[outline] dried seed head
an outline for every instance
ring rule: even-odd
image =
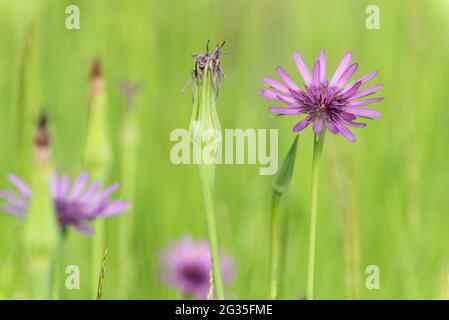
[[[90,80],[91,90],[89,100],[89,106],[92,106],[94,104],[94,100],[104,91],[104,81],[101,66],[100,59],[96,59],[92,62],[89,74]]]
[[[95,59],[94,59],[91,65],[90,73],[89,75],[91,80],[93,80],[102,76],[101,68],[101,64],[99,59],[97,58]]]
[[[133,105],[135,100],[137,96],[143,88],[143,84],[141,81],[135,82],[131,82],[123,80],[118,83],[120,93],[121,93],[122,98],[126,107],[129,108]]]
[[[48,122],[48,118],[44,111],[42,113],[39,118],[38,122],[37,129],[34,139],[35,145],[37,149],[41,150],[48,149],[50,143],[51,137],[47,127]]]
[[[225,76],[223,70],[221,66],[220,56],[229,53],[221,51],[226,43],[224,42],[220,45],[217,44],[214,50],[212,51],[209,50],[209,40],[206,45],[206,52],[201,54],[197,54],[193,55],[195,59],[194,67],[192,71],[192,83],[194,91],[196,86],[201,85],[204,81],[205,75],[209,75],[213,90],[217,97],[222,80]]]

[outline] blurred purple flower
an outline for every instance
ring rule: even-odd
[[[83,173],[77,178],[72,187],[70,185],[70,178],[67,176],[59,176],[55,171],[52,173],[51,188],[51,193],[61,229],[64,230],[71,225],[77,230],[86,234],[90,235],[94,232],[91,227],[85,224],[85,222],[101,217],[109,217],[120,213],[129,209],[129,204],[123,200],[111,200],[110,195],[119,188],[119,184],[117,183],[111,185],[100,191],[100,181],[95,181],[88,187],[89,177],[87,173]],[[25,217],[27,213],[31,196],[31,191],[27,184],[17,177],[12,174],[8,176],[9,181],[14,185],[18,192],[7,190],[0,190],[0,198],[7,202],[0,206],[1,209],[13,215]]]
[[[372,72],[353,82],[348,82],[357,69],[356,63],[350,65],[352,56],[351,52],[346,53],[329,82],[326,77],[326,62],[325,51],[321,49],[311,75],[299,52],[293,55],[297,67],[304,81],[304,89],[300,89],[289,76],[280,66],[276,66],[277,73],[284,83],[281,83],[275,80],[265,77],[263,82],[271,88],[260,90],[260,96],[284,103],[288,106],[271,106],[269,111],[278,115],[295,115],[304,114],[308,116],[293,127],[293,132],[299,132],[312,123],[314,132],[318,134],[325,126],[333,134],[341,133],[348,141],[355,142],[355,137],[347,127],[366,127],[365,123],[353,122],[359,117],[372,119],[381,117],[380,112],[372,109],[359,107],[384,100],[380,97],[358,100],[383,89],[383,84],[373,85],[359,90],[362,85],[377,75],[377,71]]]
[[[180,289],[183,295],[192,295],[198,299],[206,299],[209,291],[211,267],[211,258],[209,245],[207,241],[199,241],[195,242],[190,236],[184,236],[179,242],[175,242],[165,251],[161,253],[161,258],[167,270],[162,274],[162,280]],[[221,266],[222,276],[224,284],[231,282],[234,276],[234,264],[232,260],[222,254],[220,258],[221,262]]]

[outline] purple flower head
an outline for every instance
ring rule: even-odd
[[[162,276],[162,280],[180,289],[183,295],[192,295],[198,299],[206,299],[208,294],[210,284],[211,262],[210,250],[208,242],[204,241],[194,242],[191,237],[185,236],[179,241],[174,243],[165,251],[160,255],[166,269]],[[232,281],[234,274],[234,265],[232,260],[222,254],[221,257],[221,268],[223,281],[225,284]]]
[[[99,217],[109,217],[120,213],[129,209],[129,204],[123,200],[111,200],[110,195],[120,187],[117,183],[100,190],[100,182],[96,181],[89,185],[88,184],[89,177],[87,173],[82,173],[71,186],[69,176],[60,176],[54,171],[52,174],[51,189],[51,193],[60,227],[64,231],[67,227],[72,226],[79,231],[91,235],[93,232],[92,228],[84,223]],[[0,199],[7,201],[0,208],[5,211],[16,216],[25,217],[27,213],[32,193],[27,184],[17,177],[9,174],[8,179],[15,187],[17,191],[5,190],[0,190]]]
[[[381,98],[365,98],[382,89],[382,84],[374,85],[361,89],[362,85],[377,75],[376,71],[369,73],[356,81],[348,82],[357,69],[357,63],[351,64],[352,54],[349,52],[345,54],[332,77],[328,80],[326,76],[326,62],[325,51],[321,50],[315,63],[311,74],[299,53],[294,53],[293,57],[304,82],[304,89],[299,88],[286,72],[280,66],[276,67],[277,73],[284,83],[281,83],[275,80],[265,77],[264,82],[271,89],[264,89],[259,92],[263,97],[284,103],[287,106],[271,106],[269,111],[278,115],[297,115],[304,114],[308,116],[293,127],[293,132],[299,132],[312,123],[313,131],[317,133],[326,128],[333,134],[341,133],[348,141],[355,142],[355,137],[347,127],[366,127],[366,123],[354,122],[358,117],[373,119],[381,117],[380,112],[369,108],[361,108],[359,107],[384,100]]]

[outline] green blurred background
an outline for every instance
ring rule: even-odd
[[[326,0],[224,0],[220,1],[178,0],[0,0],[0,188],[8,186],[6,175],[13,171],[29,182],[33,127],[42,108],[48,112],[53,140],[53,153],[56,168],[75,177],[83,170],[81,162],[88,116],[89,70],[93,58],[100,57],[107,83],[110,137],[114,148],[114,165],[109,181],[122,181],[122,152],[118,142],[125,108],[117,85],[120,80],[142,81],[144,88],[136,101],[141,139],[138,151],[138,174],[136,198],[129,213],[137,223],[133,235],[133,268],[126,276],[131,289],[130,298],[145,299],[178,298],[178,293],[158,280],[161,269],[158,252],[183,234],[190,234],[199,239],[207,237],[195,166],[175,166],[170,161],[170,133],[174,128],[188,127],[191,110],[191,95],[180,91],[190,76],[192,54],[202,52],[208,38],[213,44],[226,40],[226,49],[233,54],[222,58],[227,78],[223,84],[217,106],[223,128],[279,128],[281,159],[294,138],[291,129],[296,119],[290,117],[272,118],[266,110],[270,103],[257,95],[264,75],[274,76],[274,67],[279,63],[299,81],[292,57],[293,51],[300,51],[310,67],[320,48],[326,48],[329,68],[333,70],[344,53],[350,49],[359,65],[358,76],[378,69],[377,83],[385,83],[385,101],[375,106],[384,116],[362,130],[355,129],[358,142],[352,145],[339,136],[327,136],[320,178],[315,298],[417,299],[449,297],[449,221],[448,178],[449,95],[446,89],[449,80],[448,46],[449,26],[449,1]],[[220,241],[226,253],[236,259],[236,280],[228,288],[228,296],[235,299],[267,297],[271,177],[258,175],[259,165],[223,165],[218,167],[216,198]],[[287,248],[281,276],[281,298],[296,299],[305,294],[307,268],[308,206],[312,140],[311,129],[301,134],[293,183],[283,202],[283,213],[288,219],[285,234]],[[2,213],[0,217],[0,294],[0,298],[21,298],[23,282],[11,280],[21,273],[21,253],[17,246],[21,224],[19,219]],[[81,272],[81,290],[62,290],[62,297],[68,299],[90,298],[89,237],[71,231],[64,255],[65,264],[79,265]],[[122,268],[116,255],[119,217],[107,220],[109,254],[104,297],[112,299],[121,295],[116,279]],[[71,4],[79,5],[81,13],[81,30],[67,30],[65,8]],[[380,290],[365,289],[365,267],[376,264],[380,269]],[[380,7],[380,30],[367,30],[365,9],[370,3]]]

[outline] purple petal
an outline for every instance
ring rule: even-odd
[[[18,196],[12,192],[8,190],[0,190],[0,199],[4,200],[9,204],[22,210],[27,210],[28,208],[28,200]]]
[[[268,108],[269,111],[276,114],[289,115],[296,115],[302,113],[302,111],[298,108],[277,107],[276,107],[272,107]]]
[[[283,67],[277,66],[276,69],[276,71],[280,77],[285,83],[290,88],[296,91],[298,91],[300,90],[296,84],[294,82],[282,68]]]
[[[259,91],[259,94],[264,97],[273,100],[280,101],[282,102],[287,101],[291,103],[296,103],[296,102],[293,98],[282,94],[272,90],[263,89]]]
[[[59,185],[59,189],[57,197],[57,199],[59,199],[63,201],[65,201],[68,199],[68,195],[70,184],[70,178],[67,176],[63,176],[60,180]]]
[[[362,90],[358,92],[351,97],[353,99],[361,98],[376,92],[382,89],[385,86],[382,84],[378,84],[380,85],[376,85],[365,88]]]
[[[339,79],[336,84],[337,87],[343,87],[346,82],[350,79],[357,69],[358,68],[358,64],[354,63],[356,64],[353,64],[345,70],[345,71]]]
[[[279,97],[279,100],[284,103],[293,108],[303,109],[303,107],[294,97],[287,100],[284,99],[284,97]],[[295,91],[290,91],[293,92]]]
[[[293,127],[293,131],[295,132],[299,132],[306,128],[309,124],[311,120],[309,116],[298,123]]]
[[[293,56],[297,67],[304,81],[304,84],[309,87],[312,82],[312,78],[307,66],[299,53],[294,53],[294,55]]]
[[[381,113],[378,111],[373,109],[367,108],[354,108],[346,107],[348,108],[344,108],[345,112],[351,113],[352,114],[356,116],[362,117],[376,119],[374,118],[379,118],[381,117]]]
[[[288,87],[273,79],[266,77],[265,76],[263,80],[265,84],[281,92],[289,94],[289,90]]]
[[[372,98],[370,99],[363,100],[357,101],[353,101],[347,104],[347,107],[354,107],[361,106],[365,105],[382,101],[385,98]]]
[[[16,176],[12,174],[8,175],[8,180],[25,196],[30,197],[31,195],[31,191],[25,182],[24,182],[19,178]]]
[[[318,133],[322,130],[323,126],[323,120],[320,118],[315,118],[313,124],[313,131],[316,133]]]
[[[376,71],[374,71],[364,76],[358,80],[356,81],[361,81],[362,83],[362,85],[376,76],[379,73]]]
[[[344,112],[340,112],[340,117],[345,120],[350,121],[355,120],[357,117],[354,115],[350,113],[346,112],[342,111]]]
[[[351,121],[347,121],[342,119],[338,120],[343,124],[345,125],[359,128],[363,128],[367,126],[367,124],[365,123],[360,123]]]
[[[6,212],[15,216],[24,217],[26,216],[26,212],[23,210],[13,206],[9,205],[2,205],[1,204],[0,209]]]
[[[115,184],[110,185],[102,191],[101,192],[96,194],[94,198],[86,204],[87,206],[84,211],[83,215],[85,219],[92,219],[96,217],[105,207],[108,203],[109,196],[120,187],[118,183],[113,183]]]
[[[313,83],[316,87],[317,86],[320,84],[320,62],[318,61],[316,61],[313,68]]]
[[[336,85],[337,82],[348,67],[350,62],[352,58],[352,54],[353,53],[350,52],[346,53],[340,62],[334,74],[331,79],[329,86],[331,87]]]
[[[318,56],[318,60],[320,64],[320,74],[319,79],[320,83],[325,83],[326,81],[326,58],[324,49],[321,49],[319,54]]]
[[[338,134],[339,132],[339,131],[334,121],[328,121],[327,126],[329,131],[334,134]]]
[[[91,201],[94,197],[99,189],[100,185],[100,182],[98,181],[94,181],[88,189],[80,199],[80,201],[85,203]]]
[[[51,175],[51,191],[52,197],[53,199],[57,198],[58,194],[59,184],[59,178],[57,172],[54,170],[52,170]]]
[[[341,92],[341,98],[343,99],[347,99],[351,97],[360,87],[363,84],[359,81],[358,81],[350,85]]]
[[[343,125],[337,122],[335,122],[336,127],[337,127],[339,132],[349,141],[353,143],[356,141],[355,137],[350,130]]]
[[[117,200],[109,203],[107,207],[103,210],[101,212],[98,216],[101,217],[109,217],[115,215],[124,211],[128,210],[130,207],[129,203],[123,200]]]
[[[73,201],[77,199],[80,195],[84,189],[89,177],[87,173],[83,172],[78,178],[74,184],[71,194],[70,193],[69,201]]]
[[[80,224],[82,223],[77,223],[72,225],[76,230],[89,236],[92,236],[93,234],[94,233],[92,228],[88,226],[84,225]]]
[[[96,200],[99,202],[97,203],[101,203],[104,201],[108,199],[108,197],[120,187],[120,184],[118,183],[114,183],[105,188],[98,196]]]

